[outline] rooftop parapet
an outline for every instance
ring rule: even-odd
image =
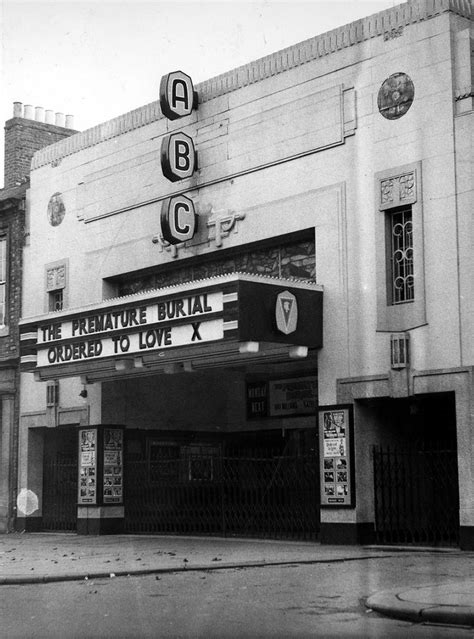
[[[410,0],[406,3],[401,4],[319,35],[279,51],[200,83],[196,88],[201,103],[231,92],[338,51],[382,35],[395,29],[433,18],[444,13],[449,12],[472,19],[472,0]],[[125,133],[149,124],[163,117],[158,100],[63,140],[36,153],[33,158],[32,165],[33,170],[51,162]]]

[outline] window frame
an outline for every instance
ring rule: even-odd
[[[67,308],[68,304],[69,278],[69,260],[68,258],[45,264],[44,269],[45,292],[44,307],[46,313],[51,313],[58,312]],[[53,271],[56,271],[62,268],[64,269],[64,276],[60,282],[56,281],[51,286],[48,275]],[[61,309],[57,309],[53,308],[54,304],[53,300],[58,291],[62,291],[62,305]]]
[[[413,216],[412,205],[408,205],[391,209],[386,213],[386,252],[387,262],[386,266],[387,274],[387,296],[388,304],[392,306],[401,304],[412,303],[416,300],[416,283],[414,273],[414,260],[413,227]],[[395,246],[394,228],[399,222],[394,220],[395,216],[405,215],[409,213],[409,220],[404,221],[405,226],[408,222],[411,226],[411,242],[407,245],[402,241],[401,245]],[[399,251],[406,253],[411,250],[411,258],[405,255],[399,262],[400,268],[397,272],[395,254]],[[397,287],[396,282],[397,279],[403,279],[407,280],[410,276],[413,280],[413,285],[409,286],[406,282],[402,287]],[[401,291],[397,300],[397,289]]]
[[[64,306],[64,288],[59,288],[48,291],[48,302],[49,312],[53,312],[63,310]],[[59,296],[60,294],[60,300]]]
[[[374,218],[375,230],[375,243],[374,247],[375,259],[376,296],[377,323],[375,328],[379,332],[402,332],[427,324],[426,314],[424,262],[424,234],[422,188],[422,161],[377,172],[374,179],[375,194]],[[392,214],[411,208],[412,219],[414,298],[394,303],[392,291],[391,240]]]
[[[0,243],[4,244],[4,251],[2,255],[0,250],[0,276],[2,275],[1,271],[3,266],[4,273],[3,274],[4,278],[0,280],[0,285],[4,294],[0,293],[0,310],[3,304],[3,322],[0,316],[0,331],[4,331],[8,325],[7,319],[8,315],[8,294],[9,272],[9,262],[8,258],[9,252],[9,244],[7,232],[1,229],[0,234]]]

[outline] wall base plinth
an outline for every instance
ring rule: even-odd
[[[474,550],[474,526],[460,526],[459,535],[459,545],[462,550],[470,550],[470,551]]]
[[[327,523],[321,522],[320,539],[321,544],[348,545],[361,545],[373,543],[375,538],[374,524],[372,522],[356,523]]]
[[[112,506],[108,507],[100,506],[78,506],[77,531],[78,535],[99,535],[120,534],[124,532],[124,510],[123,506]]]
[[[15,530],[18,532],[38,532],[42,530],[42,517],[17,517],[16,521]]]

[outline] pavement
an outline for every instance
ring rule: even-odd
[[[238,567],[253,567],[344,562],[381,558],[390,553],[449,553],[450,571],[449,578],[440,573],[438,580],[421,586],[408,586],[387,591],[365,594],[367,608],[390,617],[418,622],[449,624],[474,627],[474,553],[446,549],[367,546],[339,546],[323,545],[313,542],[299,542],[206,537],[123,535],[95,536],[79,536],[74,533],[14,533],[0,536],[0,585],[38,584],[42,583],[188,571],[219,570]]]

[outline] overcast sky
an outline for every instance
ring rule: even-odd
[[[62,0],[54,2],[10,0],[0,0],[0,24],[2,36],[0,118],[3,123],[12,116],[13,101],[74,115],[75,129],[83,130],[157,99],[160,77],[170,71],[181,69],[191,76],[195,84],[280,49],[399,3],[393,0],[314,0],[307,2],[281,2],[273,0],[250,2],[223,0],[216,2],[185,1],[163,2],[157,0],[117,2],[102,0],[87,2]],[[3,150],[0,164],[0,185],[3,185]],[[3,149],[3,126],[1,144]]]

